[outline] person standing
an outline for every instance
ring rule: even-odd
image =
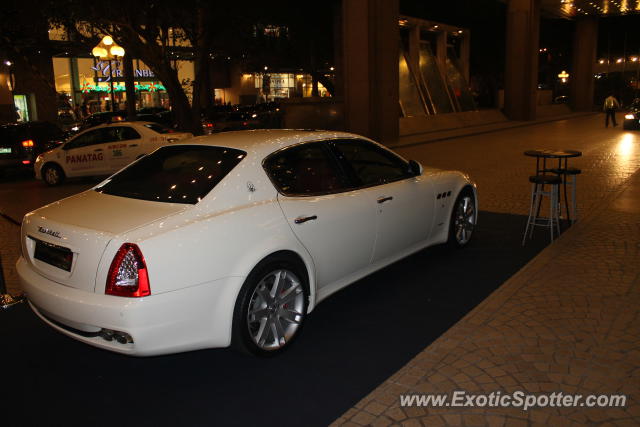
[[[605,99],[603,109],[605,111],[606,115],[605,123],[605,127],[608,127],[610,118],[612,119],[613,127],[617,126],[616,118],[615,115],[616,111],[620,106],[618,100],[611,94]]]

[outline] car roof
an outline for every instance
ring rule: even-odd
[[[99,129],[101,128],[126,125],[127,126],[143,126],[149,124],[158,124],[153,122],[147,121],[117,121],[113,122],[103,123],[86,129],[86,131]]]
[[[247,152],[260,157],[264,157],[282,148],[304,142],[341,138],[356,138],[368,140],[367,138],[351,133],[337,131],[317,130],[279,129],[259,129],[255,130],[232,131],[195,137],[180,142],[179,145],[206,145],[233,148]],[[171,145],[178,145],[177,142]]]

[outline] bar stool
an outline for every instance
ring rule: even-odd
[[[563,182],[563,186],[565,203],[565,208],[567,215],[567,217],[571,219],[571,224],[575,223],[578,219],[578,215],[576,193],[577,175],[582,173],[580,168],[566,167],[564,168],[558,168],[548,169],[547,171],[555,174],[561,177]],[[571,212],[569,212],[567,186],[571,186]],[[571,181],[567,181],[569,177],[571,177]]]
[[[550,231],[551,243],[554,239],[554,227],[558,237],[560,233],[559,220],[559,188],[562,183],[562,179],[559,175],[543,174],[537,174],[528,178],[532,185],[530,210],[523,238],[522,245],[526,244],[527,232],[530,239],[533,233],[533,229],[537,226],[548,227]],[[543,197],[549,197],[549,217],[545,218],[539,216]],[[544,191],[544,185],[550,185],[550,191]]]

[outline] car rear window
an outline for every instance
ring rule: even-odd
[[[160,124],[156,123],[148,123],[143,125],[146,127],[156,132],[161,134],[172,133],[174,132],[174,130],[170,128]]]
[[[207,194],[246,156],[245,152],[231,148],[189,145],[163,147],[148,155],[116,174],[95,190],[101,193],[130,198],[171,203],[196,204]]]
[[[8,126],[6,127],[0,127],[0,144],[9,146],[21,142],[22,140],[29,139],[29,134],[24,126]]]

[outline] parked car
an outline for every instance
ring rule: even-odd
[[[203,130],[205,134],[210,134],[218,132],[223,132],[235,130],[244,130],[260,128],[260,121],[256,113],[230,112],[222,112],[208,115],[207,117],[202,120]]]
[[[634,100],[628,111],[625,113],[624,118],[623,125],[623,129],[630,130],[636,130],[640,129],[640,100]]]
[[[76,115],[72,109],[62,109],[58,111],[58,117],[57,122],[60,127],[65,131],[77,131],[80,126],[80,120],[76,116]]]
[[[65,134],[57,125],[47,122],[27,122],[25,123],[20,123],[0,125],[0,173],[10,170],[32,170],[35,159],[39,154],[60,144],[65,140]]]
[[[90,115],[82,120],[79,125],[78,131],[84,130],[89,128],[108,123],[125,121],[127,117],[127,112],[122,110],[113,112],[109,111],[105,112],[97,112]]]
[[[175,128],[175,124],[173,112],[168,110],[152,112],[150,107],[149,109],[142,109],[136,113],[136,120],[143,121],[148,121],[158,123],[166,126],[171,128]]]
[[[110,174],[124,167],[135,160],[163,145],[194,136],[190,133],[179,133],[157,123],[147,122],[119,122],[91,128],[79,134],[53,150],[44,153],[38,156],[34,166],[36,177],[51,186],[60,184],[67,178],[85,176],[97,176]]]
[[[565,95],[562,95],[555,97],[553,101],[554,104],[565,104],[569,102],[569,97]]]
[[[170,112],[170,110],[166,108],[162,107],[143,107],[136,111],[140,114],[157,114]]]
[[[141,356],[229,346],[260,356],[274,355],[287,348],[298,335],[308,314],[329,295],[373,272],[426,247],[446,242],[455,248],[469,244],[477,219],[476,187],[464,173],[425,168],[362,136],[340,132],[285,130],[255,130],[203,136],[161,147],[89,190],[31,212],[23,219],[21,239],[23,256],[17,261],[17,272],[34,312],[54,329],[83,342],[112,351]]]
[[[120,111],[110,112],[102,112],[94,113],[81,121],[78,125],[73,127],[72,130],[77,131],[83,130],[103,124],[126,121],[128,115],[127,111],[121,110]],[[174,117],[172,112],[164,108],[156,107],[147,107],[137,110],[135,120],[140,121],[153,122],[161,124],[171,128],[174,127]]]

